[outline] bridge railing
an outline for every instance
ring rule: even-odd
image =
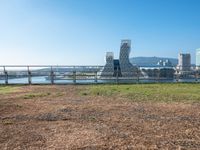
[[[107,69],[112,71],[104,72],[102,75],[103,66],[47,66],[49,65],[43,66],[11,66],[0,66],[0,84],[6,85],[11,84],[86,84],[109,83],[141,83],[164,82],[200,82],[200,67],[196,66],[187,68],[181,67],[157,67],[159,66],[153,67],[137,67],[137,69],[126,73],[133,73],[126,77],[122,77],[120,72],[120,68],[113,70],[113,68]]]

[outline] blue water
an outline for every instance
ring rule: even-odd
[[[24,77],[26,78],[20,78],[8,79],[8,84],[28,84],[28,77]],[[32,77],[31,80],[32,78],[32,83],[35,84],[50,84],[50,81],[45,79],[45,76],[42,76],[38,77]],[[0,84],[5,84],[5,81],[4,80],[0,80]]]
[[[117,79],[119,80],[113,79],[98,79],[96,83],[95,80],[96,79],[88,79],[84,80],[76,80],[76,83],[82,84],[86,84],[103,83],[138,83],[138,80],[136,79],[130,80],[132,79]],[[156,83],[154,82],[168,83],[177,82],[176,79],[162,79],[158,80],[154,79],[139,79],[139,83]],[[47,76],[40,76],[36,77],[33,77],[31,78],[32,84],[51,84],[51,81],[46,79]],[[28,84],[28,77],[24,77],[26,78],[20,78],[10,79],[8,80],[8,84]],[[55,80],[54,83],[57,84],[72,84],[74,83],[72,79],[68,80]],[[179,79],[178,82],[196,82],[200,82],[200,79],[197,81],[194,79]],[[0,80],[0,84],[5,84],[5,82],[4,80]]]

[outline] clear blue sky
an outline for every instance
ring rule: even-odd
[[[192,61],[195,62],[195,49],[200,48],[200,0],[0,0],[0,65],[9,64],[35,64],[74,65],[103,65],[106,51],[113,51],[118,59],[120,42],[121,39],[132,39],[132,47],[131,56],[155,56],[172,57],[176,58],[179,52],[190,52],[192,55]]]

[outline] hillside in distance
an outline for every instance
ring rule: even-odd
[[[174,66],[176,66],[178,63],[178,59],[174,58],[170,58],[158,57],[132,57],[131,59],[130,57],[130,62],[135,65],[143,67],[147,67],[156,66],[159,61],[162,60],[164,61],[168,59],[172,64]]]

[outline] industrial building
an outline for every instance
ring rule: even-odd
[[[191,55],[188,53],[179,53],[178,60],[178,64],[177,69],[182,72],[187,71],[191,71]]]

